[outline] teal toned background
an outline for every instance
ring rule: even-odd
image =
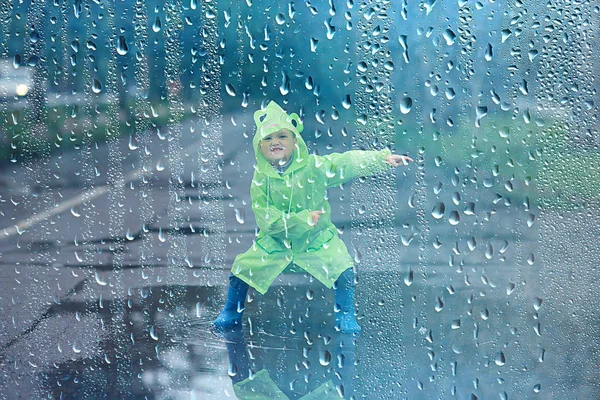
[[[0,398],[52,398],[211,399],[236,398],[232,385],[245,371],[266,371],[287,398],[299,398],[329,381],[344,398],[390,399],[475,398],[598,399],[598,226],[600,183],[598,145],[598,31],[600,7],[591,1],[340,1],[137,1],[29,1],[1,3],[0,12],[0,281]],[[377,177],[362,179],[331,190],[332,218],[356,262],[358,318],[363,330],[359,337],[346,337],[333,329],[333,294],[303,274],[284,274],[264,297],[250,292],[242,332],[229,337],[215,336],[209,329],[223,302],[232,258],[249,247],[256,233],[248,191],[252,174],[253,112],[271,99],[302,116],[309,151],[319,153],[389,147],[416,160],[410,165]]]

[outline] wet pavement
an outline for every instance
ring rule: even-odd
[[[417,223],[420,211],[429,214],[435,202],[411,205],[416,165],[397,181],[401,213],[394,226],[400,245],[394,259],[375,264],[353,250],[356,242],[376,253],[379,237],[389,234],[389,227],[371,224],[368,236],[356,228],[345,192],[336,188],[330,195],[332,209],[341,211],[332,218],[358,262],[357,302],[362,334],[351,336],[334,330],[333,293],[303,274],[287,274],[279,278],[264,297],[250,292],[242,331],[217,335],[209,329],[224,300],[228,272],[233,258],[251,244],[255,231],[248,193],[253,155],[248,151],[250,138],[233,140],[233,133],[223,132],[222,148],[208,151],[202,135],[191,134],[200,123],[190,120],[179,128],[178,147],[155,131],[133,145],[129,138],[107,144],[88,143],[78,150],[4,166],[0,188],[1,213],[0,218],[0,321],[0,398],[107,399],[214,399],[237,398],[340,398],[392,399],[405,398],[561,398],[570,391],[585,399],[599,395],[592,382],[598,344],[582,332],[596,333],[597,307],[572,294],[578,291],[589,294],[596,274],[576,256],[580,240],[554,232],[555,241],[540,241],[540,225],[557,215],[539,214],[535,224],[528,222],[532,212],[490,190],[461,188],[460,208],[475,200],[478,210],[463,215],[460,225],[432,218],[425,228]],[[574,263],[557,272],[555,254]],[[455,194],[448,190],[446,204],[458,203]],[[566,221],[580,217],[561,214]]]

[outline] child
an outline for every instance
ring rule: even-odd
[[[226,304],[214,323],[217,328],[225,329],[240,326],[248,285],[264,295],[275,278],[292,263],[313,276],[329,288],[334,287],[336,328],[345,333],[359,332],[360,328],[355,318],[353,261],[331,221],[331,212],[326,193],[327,188],[336,186],[358,176],[367,176],[386,171],[391,166],[407,165],[412,159],[406,156],[391,154],[390,150],[374,151],[351,151],[323,156],[309,155],[306,145],[301,136],[303,126],[297,114],[287,115],[283,109],[273,101],[266,108],[255,112],[254,117],[257,129],[253,142],[257,163],[250,189],[253,212],[260,231],[250,250],[237,256],[232,267]]]

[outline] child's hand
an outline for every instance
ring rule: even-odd
[[[324,214],[324,212],[322,211],[311,211],[310,214],[312,221],[312,226],[316,226],[322,214]]]
[[[386,162],[392,166],[397,167],[401,165],[408,165],[410,161],[412,163],[413,159],[407,156],[403,155],[391,154],[386,157]]]

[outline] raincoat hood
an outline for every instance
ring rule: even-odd
[[[265,137],[273,133],[283,129],[289,130],[293,133],[296,140],[296,148],[292,154],[293,159],[288,169],[291,172],[301,167],[307,163],[308,155],[308,150],[306,145],[300,134],[303,130],[303,125],[298,115],[295,113],[288,115],[276,102],[271,101],[266,108],[258,110],[254,114],[254,119],[256,126],[256,132],[253,141],[253,146],[257,163],[257,169],[261,172],[271,176],[278,176],[278,174],[266,158],[261,152],[259,148],[260,141]]]

